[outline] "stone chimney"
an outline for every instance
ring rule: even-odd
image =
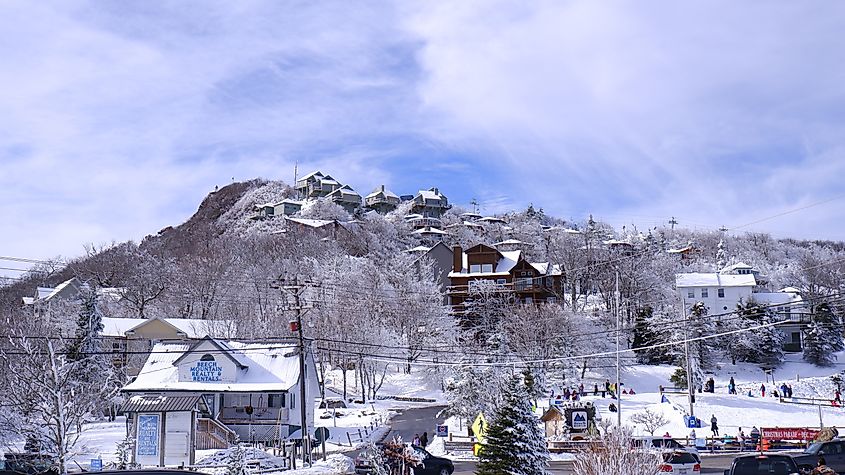
[[[463,254],[461,246],[455,245],[453,248],[453,272],[462,272],[462,254]]]

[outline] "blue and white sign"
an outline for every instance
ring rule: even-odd
[[[586,411],[572,411],[572,429],[587,429],[588,426],[587,413]]]
[[[436,428],[436,432],[435,432],[437,437],[447,437],[448,435],[448,426],[446,425],[437,425]]]
[[[223,368],[215,361],[197,361],[195,365],[190,367],[191,379],[196,382],[220,382],[223,371]]]
[[[158,455],[159,439],[159,414],[140,414],[138,418],[137,447],[137,455],[141,455],[154,456]]]
[[[89,466],[90,471],[102,471],[103,465],[102,459],[97,458],[99,459],[91,459],[90,462],[90,468]]]

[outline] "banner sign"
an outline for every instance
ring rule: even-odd
[[[781,440],[794,440],[807,441],[815,439],[819,432],[817,429],[799,428],[761,428],[761,436],[766,439]]]
[[[137,455],[141,455],[154,456],[158,455],[159,435],[159,414],[140,414],[138,418],[137,447]]]

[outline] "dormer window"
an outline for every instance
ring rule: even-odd
[[[213,355],[209,354],[204,354],[200,359],[200,361],[215,361],[215,359]]]

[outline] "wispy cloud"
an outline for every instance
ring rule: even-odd
[[[214,185],[259,176],[292,180],[295,162],[303,173],[319,167],[365,192],[382,182],[401,194],[438,184],[454,203],[488,199],[492,206],[534,204],[569,218],[593,212],[620,223],[678,217],[682,222],[732,225],[826,198],[839,190],[844,171],[845,66],[840,51],[845,6],[808,2],[745,3],[569,2],[428,2],[422,5],[382,2],[244,2],[87,2],[52,4],[13,1],[0,7],[0,108],[0,219],[12,231],[0,234],[0,247],[8,254],[32,257],[79,253],[83,243],[140,237],[186,218]],[[843,207],[825,205],[758,226],[785,235],[837,238],[845,231]]]

